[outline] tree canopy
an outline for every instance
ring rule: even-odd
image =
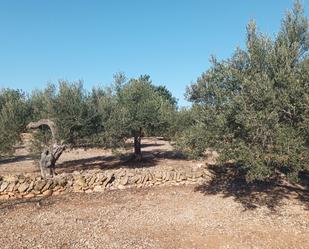
[[[309,42],[308,21],[299,2],[296,2],[292,11],[288,13],[282,22],[281,28],[273,39],[258,31],[255,22],[251,21],[247,27],[247,34],[246,49],[238,49],[228,60],[218,61],[215,57],[211,59],[212,67],[204,73],[187,90],[187,98],[193,102],[193,109],[196,113],[194,125],[184,133],[179,143],[183,149],[195,156],[201,156],[207,148],[213,148],[220,151],[222,162],[231,161],[245,169],[247,181],[270,179],[277,171],[285,173],[292,179],[296,180],[299,172],[309,168],[309,133],[309,80],[309,59],[308,54]]]
[[[177,100],[165,86],[153,84],[149,75],[142,75],[137,78],[127,79],[123,73],[116,73],[112,86],[94,88],[90,91],[85,90],[81,81],[74,82],[60,81],[56,84],[48,84],[44,90],[37,90],[28,95],[19,90],[4,89],[0,90],[0,151],[6,153],[12,149],[29,122],[44,119],[52,120],[58,128],[58,139],[67,144],[78,146],[88,144],[116,148],[122,146],[129,138],[133,139],[135,157],[141,159],[142,136],[161,136],[176,140],[178,148],[194,158],[204,157],[207,150],[211,149],[219,151],[221,164],[229,162],[239,166],[246,176],[246,181],[265,180],[271,179],[278,173],[284,173],[293,180],[297,180],[300,173],[309,170],[309,42],[308,20],[300,3],[296,2],[293,9],[286,14],[276,35],[270,37],[259,31],[255,22],[251,21],[247,26],[246,48],[237,48],[230,58],[219,61],[213,56],[211,60],[212,66],[187,88],[186,97],[193,105],[189,108],[178,108]],[[35,135],[40,144],[48,142],[51,138],[48,130],[41,128]]]
[[[90,92],[85,90],[81,81],[73,82],[59,81],[58,85],[48,84],[45,89],[33,91],[28,97],[20,91],[5,89],[0,92],[0,113],[1,117],[0,126],[0,133],[1,151],[8,150],[18,141],[21,132],[26,130],[27,122],[48,119],[54,121],[58,129],[57,139],[61,140],[65,143],[73,145],[92,144],[115,148],[123,145],[127,138],[134,138],[135,144],[135,151],[140,157],[141,143],[141,137],[145,135],[155,135],[162,136],[171,133],[170,128],[172,113],[176,113],[176,100],[165,86],[157,86],[152,83],[148,75],[143,75],[136,79],[127,79],[123,73],[117,73],[114,78],[114,82],[110,87],[102,88],[95,88]],[[51,139],[50,130],[43,126],[34,134],[40,150],[42,145],[50,143]]]
[[[20,133],[24,130],[27,123],[29,119],[30,110],[28,100],[25,94],[21,90],[2,89],[0,92],[0,153],[12,152],[12,147],[19,141],[20,137]]]
[[[148,75],[141,76],[137,79],[131,79],[125,82],[123,75],[118,75],[115,79],[114,89],[115,89],[114,93],[112,97],[114,105],[113,108],[115,111],[111,112],[109,117],[108,124],[105,129],[107,133],[112,134],[113,139],[123,140],[133,136],[134,142],[135,154],[136,158],[141,156],[141,138],[145,135],[158,135],[163,134],[165,129],[169,126],[169,120],[166,114],[175,110],[175,103],[170,93],[166,88],[161,88],[165,91],[158,91],[158,88],[153,85]]]

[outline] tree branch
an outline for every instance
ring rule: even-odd
[[[27,129],[36,129],[42,126],[48,126],[51,131],[52,135],[53,143],[56,144],[57,144],[57,139],[58,131],[56,126],[54,122],[48,119],[42,119],[36,122],[31,122],[27,125]]]

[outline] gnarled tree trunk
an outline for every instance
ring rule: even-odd
[[[27,126],[28,129],[37,129],[42,126],[48,126],[51,131],[52,135],[52,139],[53,143],[50,147],[44,148],[43,152],[41,154],[41,158],[39,163],[41,174],[41,176],[45,178],[45,177],[49,176],[53,177],[56,173],[55,172],[56,162],[59,158],[65,149],[65,145],[59,144],[57,141],[57,128],[54,122],[48,119],[41,119],[40,121],[34,122],[29,123]]]
[[[139,132],[135,132],[134,135],[134,158],[138,161],[140,161],[142,159],[141,146],[141,141],[142,131],[140,128]]]

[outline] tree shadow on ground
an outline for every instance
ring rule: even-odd
[[[131,168],[154,167],[159,164],[161,159],[172,159],[177,160],[181,159],[183,160],[187,158],[180,152],[176,151],[161,151],[159,150],[154,152],[148,152],[146,151],[142,153],[143,155],[142,160],[138,161],[134,160],[132,153],[128,153],[120,155],[102,156],[97,156],[93,157],[67,161],[57,164],[56,169],[58,173],[64,172],[69,173],[80,170],[101,169]]]
[[[281,179],[274,179],[270,182],[261,182],[247,183],[245,179],[245,174],[240,168],[232,164],[228,164],[224,165],[210,165],[208,168],[213,178],[208,182],[195,188],[195,190],[207,195],[211,194],[212,195],[221,194],[225,197],[233,197],[237,202],[241,203],[246,210],[250,210],[265,206],[271,210],[274,211],[283,204],[283,200],[292,198],[300,200],[304,204],[305,208],[309,210],[309,195],[308,186],[288,183],[288,182]]]
[[[157,147],[164,146],[164,144],[152,143],[149,143],[145,144],[141,144],[141,148],[152,147]]]
[[[17,162],[33,160],[33,159],[37,159],[38,157],[31,155],[22,155],[20,156],[13,156],[4,158],[0,158],[0,165],[3,164],[13,163]]]
[[[0,201],[0,210],[11,210],[18,206],[25,204],[29,204],[29,203],[34,205],[38,208],[41,208],[45,206],[49,206],[54,203],[55,203],[55,200],[52,198],[47,197],[49,196],[42,196],[40,197],[35,197],[28,199],[22,198],[24,199],[16,199],[4,200]]]
[[[70,145],[70,148],[80,148],[78,149],[82,148],[86,150],[95,148],[99,148],[103,149],[105,148],[104,145],[95,144],[91,143],[87,144],[78,144]],[[151,147],[157,147],[164,146],[164,144],[155,143],[154,141],[154,143],[150,143],[142,144],[141,145],[142,148]],[[128,143],[124,145],[126,146],[124,147],[128,148],[132,148],[133,146],[133,144]]]

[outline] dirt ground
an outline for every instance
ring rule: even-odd
[[[70,149],[66,150],[61,156],[57,163],[56,171],[59,173],[66,172],[72,172],[76,170],[83,170],[99,168],[101,169],[116,168],[123,168],[128,167],[132,168],[141,167],[162,167],[160,168],[168,167],[172,168],[179,167],[195,167],[200,166],[201,162],[181,159],[181,154],[173,149],[169,142],[155,138],[144,138],[142,141],[142,150],[145,160],[139,163],[127,162],[127,158],[130,153],[132,153],[132,147],[129,147],[125,150],[118,151],[118,153],[114,153],[110,150],[98,148],[93,148],[83,149],[85,148]],[[0,175],[17,174],[39,174],[39,169],[37,165],[37,159],[29,155],[28,149],[22,147],[16,151],[15,157],[0,160]]]
[[[0,248],[119,248],[123,249],[164,248],[190,249],[211,248],[309,248],[309,195],[307,189],[300,189],[290,185],[248,186],[241,180],[235,180],[233,168],[221,168],[209,165],[209,170],[213,175],[213,179],[203,186],[167,186],[120,190],[89,194],[77,193],[26,200],[0,201]],[[168,142],[155,139],[147,139],[143,149],[148,159],[139,164],[128,163],[108,151],[100,149],[77,149],[65,152],[58,166],[58,172],[70,172],[77,170],[96,168],[141,167],[198,167],[204,163],[182,159]],[[20,152],[16,157],[0,162],[0,175],[18,173],[39,174],[34,160],[25,153]]]
[[[253,210],[246,210],[241,203],[235,201],[232,197],[224,198],[220,195],[205,195],[191,186],[181,187],[161,187],[88,194],[73,194],[61,196],[50,197],[46,199],[34,199],[30,201],[19,201],[0,203],[0,248],[119,248],[123,249],[144,248],[176,248],[180,249],[193,248],[288,248],[309,248],[309,212],[297,202],[289,200],[275,212],[265,207],[261,207]]]

